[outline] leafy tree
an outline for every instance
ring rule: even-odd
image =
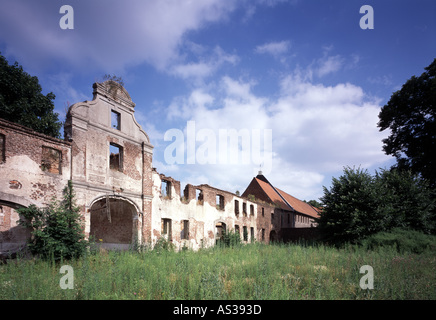
[[[377,209],[383,218],[380,222],[385,230],[390,230],[394,228],[412,229],[426,233],[431,233],[434,229],[434,217],[435,201],[434,192],[429,186],[428,182],[410,171],[401,171],[396,168],[392,168],[389,170],[381,170],[381,172],[376,172],[375,183],[376,194],[379,202]]]
[[[42,95],[42,90],[37,77],[30,75],[24,71],[22,67],[16,61],[13,65],[9,65],[6,59],[0,53],[0,118],[8,120],[28,127],[38,132],[55,137],[60,137],[60,129],[62,125],[58,118],[58,114],[54,112],[54,103],[55,95],[51,92],[46,95]]]
[[[56,260],[63,259],[68,259],[80,257],[86,251],[87,242],[84,238],[83,229],[80,220],[79,208],[74,205],[74,191],[70,180],[64,190],[64,198],[60,203],[56,202],[51,203],[48,207],[43,208],[39,208],[34,205],[32,205],[27,208],[20,208],[18,211],[22,218],[19,222],[23,226],[31,229],[31,237],[28,244],[29,248],[33,254],[39,255],[44,259],[52,259]]]
[[[424,178],[429,180],[432,186],[436,187],[436,100],[436,58],[429,66],[424,69],[427,71],[418,77],[413,76],[402,86],[401,90],[394,92],[387,104],[381,109],[378,126],[381,132],[389,128],[391,132],[388,138],[383,140],[384,145],[383,148],[386,154],[395,156],[397,160],[397,167],[401,169],[411,170],[412,172],[421,174]]]
[[[334,244],[339,244],[345,242],[354,242],[362,238],[381,230],[381,227],[376,216],[377,201],[376,192],[373,187],[374,186],[373,177],[365,170],[357,169],[346,167],[343,175],[338,178],[333,178],[331,189],[324,188],[324,196],[320,199],[323,203],[324,207],[317,225],[323,235],[324,240]]]
[[[338,178],[333,178],[331,189],[324,188],[324,195],[321,199],[324,206],[318,222],[318,226],[325,241],[335,244],[341,244],[347,242],[358,242],[378,232],[391,230],[399,228],[427,233],[434,233],[436,225],[434,212],[436,203],[434,192],[429,186],[428,181],[409,171],[402,171],[394,168],[377,172],[373,178],[366,170],[348,168],[344,168],[344,174]]]
[[[318,208],[322,208],[322,204],[319,201],[315,200],[304,201],[306,200],[303,201],[309,204],[313,207]]]

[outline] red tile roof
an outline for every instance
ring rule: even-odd
[[[299,212],[310,216],[315,218],[319,218],[319,214],[317,210],[309,204],[294,197],[279,189],[277,189],[277,190],[294,209],[294,210]]]
[[[257,178],[253,179],[258,183],[260,187],[274,204],[282,209],[289,209],[289,207],[286,203],[280,196],[273,188],[270,184],[263,181]]]
[[[292,209],[298,212],[315,218],[319,218],[319,214],[317,210],[313,207],[307,203],[298,199],[279,189],[274,187],[268,182],[258,179],[259,176],[254,179],[259,185],[266,194],[271,200],[271,201],[282,209]]]

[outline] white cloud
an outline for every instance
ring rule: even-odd
[[[147,62],[159,69],[164,69],[178,58],[178,50],[187,32],[199,29],[210,23],[214,23],[227,18],[228,14],[235,9],[235,0],[180,1],[176,0],[153,0],[149,1],[133,0],[126,2],[111,0],[99,0],[75,2],[71,4],[75,12],[74,30],[62,30],[59,26],[59,9],[61,5],[52,1],[42,0],[37,2],[22,0],[2,0],[0,15],[0,36],[7,45],[7,53],[16,55],[22,63],[47,64],[53,63],[53,59],[79,66],[92,66],[116,72],[132,65]]]
[[[335,86],[314,85],[289,76],[283,80],[282,89],[282,96],[272,108],[276,134],[284,139],[278,140],[276,152],[282,155],[287,154],[287,159],[294,159],[300,168],[317,168],[320,172],[337,170],[346,165],[361,165],[366,167],[385,161],[386,157],[381,151],[382,144],[381,140],[385,137],[385,133],[380,133],[377,128],[378,116],[381,107],[372,101],[366,101],[364,93],[361,88],[351,84],[339,84]]]
[[[252,18],[256,13],[257,9],[258,6],[262,6],[273,7],[282,3],[289,3],[293,5],[296,5],[301,0],[243,0],[240,2],[244,4],[245,14],[243,20],[245,22]]]
[[[172,73],[185,79],[193,77],[198,78],[203,78],[210,75],[213,71],[213,66],[204,62],[199,62],[201,63],[190,63],[181,65],[177,65],[173,67]]]
[[[278,42],[271,42],[261,45],[260,45],[255,48],[255,52],[261,54],[270,54],[274,56],[274,57],[278,57],[283,55],[287,53],[290,47],[290,42],[288,41],[282,41]]]
[[[335,56],[330,56],[326,57],[323,59],[318,60],[317,74],[320,78],[330,73],[333,73],[337,71],[341,68],[343,64],[343,60],[341,56],[337,55]]]
[[[189,97],[178,97],[174,98],[170,105],[168,106],[166,114],[167,114],[167,119],[171,121],[176,119],[180,119],[187,120],[191,119],[197,114],[201,114],[202,112],[207,110],[207,106],[214,102],[214,97],[207,93],[202,89],[199,88],[192,91]]]
[[[250,131],[254,129],[272,129],[272,169],[267,178],[279,187],[298,197],[309,199],[322,194],[321,184],[324,178],[348,165],[367,167],[379,165],[388,160],[382,151],[382,140],[386,134],[378,132],[377,124],[380,107],[376,102],[368,100],[362,88],[348,83],[342,83],[332,86],[312,83],[299,77],[298,73],[282,78],[280,97],[274,100],[259,97],[253,93],[253,83],[226,77],[222,77],[220,90],[212,91],[205,88],[192,91],[191,95],[184,99],[175,99],[169,109],[175,120],[179,116],[183,123],[189,120],[195,121],[197,131],[206,128],[212,130],[217,138],[219,130],[233,128],[239,130],[245,128]],[[183,167],[208,178],[217,187],[233,186],[241,191],[246,187],[247,176],[252,177],[259,168],[259,164],[252,161],[247,165],[231,164],[198,165],[194,167]],[[197,141],[197,147],[202,143]]]
[[[200,62],[191,62],[175,64],[174,66],[170,68],[169,72],[184,79],[192,78],[195,80],[200,81],[207,77],[211,76],[215,71],[225,63],[229,63],[235,65],[239,60],[238,56],[233,54],[228,54],[218,46],[210,52],[203,45],[202,47],[190,45],[190,47],[194,53],[198,53]]]
[[[380,76],[368,77],[367,80],[372,84],[380,85],[385,86],[392,86],[393,83],[391,75],[382,75],[384,76]]]

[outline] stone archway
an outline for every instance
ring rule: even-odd
[[[139,241],[140,229],[138,216],[139,212],[135,204],[126,198],[115,196],[103,196],[93,201],[90,207],[90,236],[94,238],[95,242],[106,248],[113,249],[127,249],[135,241]]]
[[[30,206],[32,204],[29,200],[2,192],[0,192],[0,256],[2,252],[9,252],[11,253],[16,252],[26,244],[31,235],[31,230],[19,225],[18,221],[22,218],[16,210],[16,209]]]

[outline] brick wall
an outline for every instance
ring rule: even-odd
[[[62,200],[62,192],[65,187],[70,176],[70,168],[71,144],[62,140],[46,136],[20,125],[0,119],[0,131],[3,155],[3,159],[0,159],[0,251],[13,250],[26,242],[29,232],[18,225],[19,216],[16,209],[20,207],[26,207],[32,204],[39,206],[46,206],[55,199]]]
[[[0,133],[4,138],[4,151],[5,161],[0,164],[0,192],[32,201],[37,204],[45,205],[51,202],[53,197],[59,199],[62,197],[62,191],[70,177],[70,164],[71,144],[62,140],[49,137],[31,130],[23,126],[7,121],[0,119]],[[52,150],[59,154],[58,164],[48,168],[47,162],[44,162],[44,150]]]

